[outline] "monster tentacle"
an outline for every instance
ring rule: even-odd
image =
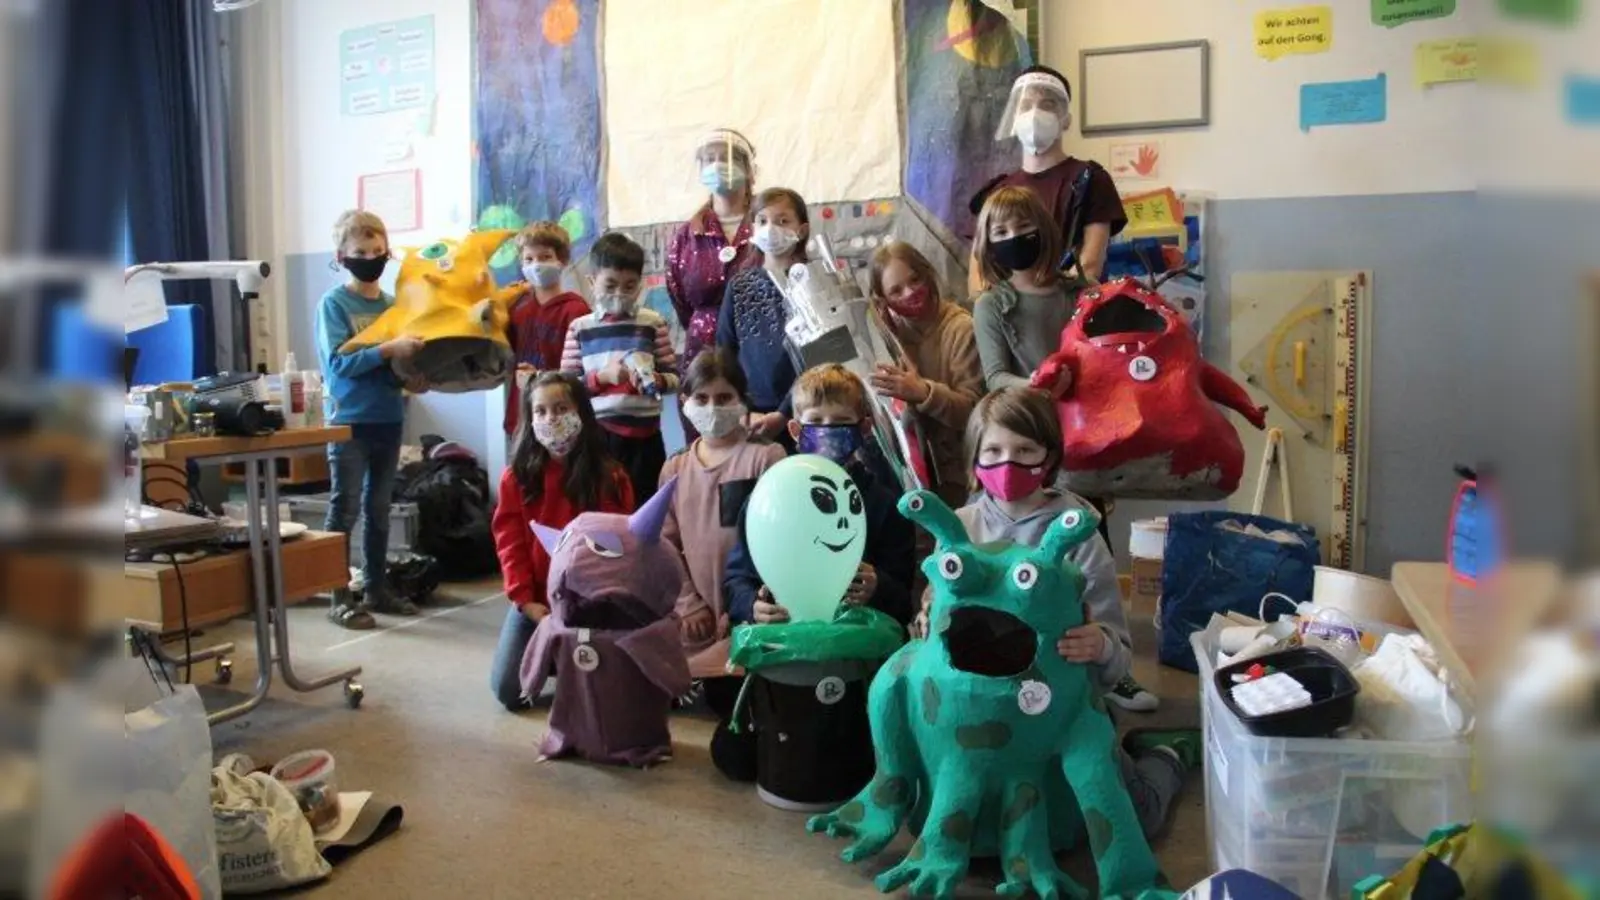
[[[1035,555],[1036,559],[1046,565],[1057,565],[1068,551],[1096,533],[1099,522],[1098,516],[1090,510],[1072,509],[1066,511],[1051,523]]]
[[[941,548],[970,543],[965,527],[948,506],[933,492],[925,490],[915,490],[904,495],[898,505],[900,513],[922,528],[935,538]]]

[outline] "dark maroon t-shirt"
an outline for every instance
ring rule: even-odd
[[[1053,214],[1064,235],[1072,225],[1074,214],[1073,185],[1087,166],[1091,172],[1083,200],[1083,214],[1079,216],[1075,233],[1068,235],[1068,246],[1074,249],[1081,247],[1084,229],[1090,224],[1108,224],[1112,237],[1121,232],[1127,223],[1121,199],[1113,180],[1103,167],[1070,156],[1064,161],[1041,172],[1031,173],[1019,170],[1000,177],[983,188],[972,202],[975,213],[991,191],[1001,186],[1016,186],[1030,189]]]

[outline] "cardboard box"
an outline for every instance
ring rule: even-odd
[[[1162,560],[1156,559],[1147,559],[1136,557],[1131,560],[1132,584],[1130,595],[1130,605],[1132,614],[1154,616],[1161,593]]]

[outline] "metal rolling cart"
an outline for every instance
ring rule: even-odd
[[[208,720],[213,725],[248,714],[266,698],[271,686],[274,662],[286,684],[297,692],[309,692],[342,682],[346,703],[352,708],[359,707],[365,691],[359,682],[360,666],[351,667],[309,678],[300,676],[293,667],[283,584],[283,558],[279,516],[278,461],[324,449],[327,444],[348,441],[351,433],[347,426],[294,429],[257,437],[188,437],[143,445],[141,452],[145,459],[183,463],[191,460],[202,465],[243,464],[248,508],[265,510],[265,516],[247,515],[254,596],[253,617],[258,665],[257,681],[251,695],[241,702],[209,714]],[[225,659],[218,659],[218,680],[227,683],[232,672]]]

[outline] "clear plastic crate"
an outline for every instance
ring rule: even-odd
[[[1213,869],[1247,868],[1309,899],[1348,897],[1355,884],[1367,876],[1394,872],[1420,850],[1432,829],[1470,821],[1471,747],[1464,742],[1406,743],[1357,739],[1264,738],[1250,733],[1225,706],[1213,682],[1217,649],[1213,635],[1203,631],[1190,636],[1199,668],[1205,760],[1205,794]]]
[[[390,504],[390,523],[387,545],[389,550],[410,550],[415,544],[420,523],[416,504],[395,501]],[[285,497],[293,521],[302,523],[315,530],[323,529],[329,505],[330,493]],[[348,546],[352,565],[361,566],[363,519],[359,512],[348,535]]]

